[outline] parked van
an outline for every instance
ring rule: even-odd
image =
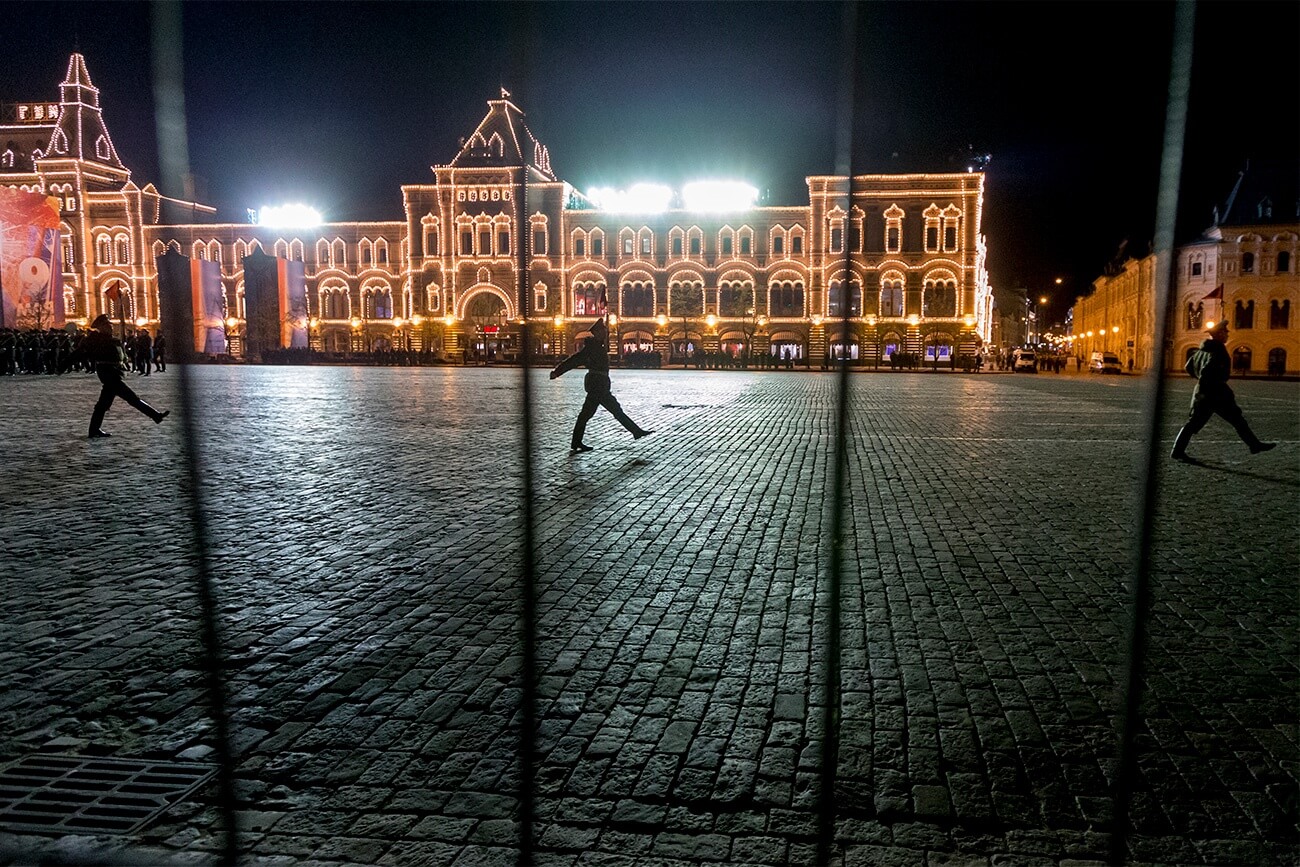
[[[1012,358],[1012,368],[1013,372],[1037,372],[1037,363],[1034,349],[1022,348],[1014,351]]]
[[[1107,352],[1092,352],[1088,368],[1090,373],[1115,374],[1122,374],[1122,366],[1117,355]]]

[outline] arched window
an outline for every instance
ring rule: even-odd
[[[532,215],[530,222],[532,247],[531,254],[535,256],[548,256],[548,221],[546,216],[540,213]]]
[[[735,231],[730,227],[724,227],[720,230],[718,239],[719,249],[719,254],[729,258],[735,255]]]
[[[192,245],[191,254],[192,258],[206,260],[207,258],[207,246],[205,242],[201,241],[195,241]]]
[[[803,254],[804,250],[804,230],[802,226],[796,225],[790,229],[788,235],[791,256],[798,256]]]
[[[124,234],[120,234],[114,237],[115,245],[116,262],[119,264],[131,264],[131,254],[128,236]]]
[[[932,203],[922,214],[924,222],[924,252],[929,253],[935,253],[940,251],[941,219],[941,211]]]
[[[366,290],[364,300],[367,306],[366,317],[372,319],[390,319],[394,316],[391,289],[377,287]]]
[[[638,233],[638,238],[639,254],[644,257],[652,256],[654,251],[653,236],[652,230],[643,227]]]
[[[362,239],[358,244],[358,261],[362,267],[369,267],[373,262],[373,243],[368,239]]]
[[[274,255],[278,258],[288,258],[288,245],[286,241],[282,239],[278,239],[273,246]]]
[[[1243,303],[1239,299],[1234,306],[1234,327],[1237,329],[1247,330],[1253,328],[1254,308],[1254,300]]]
[[[649,317],[655,315],[655,293],[653,284],[643,281],[622,284],[621,315],[625,317]]]
[[[214,240],[209,242],[208,249],[208,257],[210,261],[218,262],[218,263],[222,262],[222,248],[219,241]]]
[[[330,262],[331,266],[339,268],[345,268],[347,263],[346,250],[346,244],[341,238],[337,238],[330,244]]]
[[[388,250],[388,246],[385,239],[380,238],[375,240],[373,247],[374,251],[375,263],[381,266],[387,266],[389,262]]]
[[[776,317],[802,317],[804,313],[804,287],[802,281],[794,280],[779,280],[769,284],[769,315]]]
[[[582,258],[586,258],[588,249],[586,232],[579,229],[573,232],[571,237],[572,241],[572,252],[575,257]]]
[[[601,296],[605,289],[604,281],[581,281],[574,284],[573,295],[573,312],[576,316],[597,314]]]
[[[440,309],[441,299],[441,295],[439,287],[436,283],[431,283],[427,285],[425,292],[426,296],[426,310],[433,311]]]
[[[956,282],[949,280],[925,280],[922,297],[923,307],[922,314],[927,317],[952,317],[956,315]]]
[[[688,256],[693,257],[700,257],[703,253],[703,235],[702,231],[699,227],[693,226],[686,233]]]
[[[739,255],[744,256],[752,256],[754,251],[753,242],[754,233],[752,227],[744,226],[737,232]]]
[[[1279,300],[1275,299],[1270,302],[1269,321],[1269,325],[1270,329],[1285,329],[1289,327],[1289,315],[1290,299],[1285,299]]]
[[[304,262],[304,250],[302,241],[298,239],[294,239],[288,246],[288,258],[293,261]]]
[[[602,230],[598,229],[593,229],[590,236],[591,248],[591,256],[596,257],[603,256],[604,234]]]
[[[835,280],[830,284],[828,294],[828,315],[832,317],[841,318],[845,315],[844,302],[844,285],[842,280]],[[850,282],[848,292],[848,315],[852,317],[860,317],[862,313],[862,288],[860,282],[855,279]]]
[[[423,234],[423,251],[425,256],[440,256],[438,218],[428,214],[421,219]]]
[[[63,257],[63,266],[65,271],[71,271],[75,265],[75,253],[73,244],[73,240],[69,232],[66,229],[61,238],[61,245]]]
[[[668,300],[668,315],[677,317],[686,316],[699,316],[703,314],[704,308],[704,299],[703,282],[692,280],[675,279],[669,283]]]
[[[960,212],[954,205],[950,205],[943,211],[943,252],[958,252],[960,245]]]
[[[108,236],[102,235],[96,239],[96,264],[101,265],[106,265],[111,264],[111,242]]]
[[[879,315],[886,317],[902,317],[904,313],[904,283],[901,276],[888,275],[882,280],[879,307]]]
[[[884,212],[885,222],[885,253],[897,253],[901,251],[902,237],[902,223],[905,212],[894,203]]]
[[[749,315],[754,308],[756,301],[753,282],[748,280],[722,281],[719,286],[719,314],[724,317],[739,318]]]

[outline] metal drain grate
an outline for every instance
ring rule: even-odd
[[[0,772],[0,829],[68,833],[128,833],[136,831],[208,780],[216,771],[211,765],[113,758],[55,755],[28,756]]]

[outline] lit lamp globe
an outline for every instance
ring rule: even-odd
[[[563,327],[565,320],[563,314],[556,314],[553,319],[554,327],[558,329],[559,328]]]
[[[424,320],[424,317],[416,313],[411,319],[411,324],[416,327],[421,326]]]
[[[361,325],[361,319],[354,317],[350,321],[351,327],[354,329],[359,329]]]
[[[447,314],[444,318],[444,323],[447,327],[451,327],[455,324],[456,320],[455,316],[451,314]]]
[[[661,327],[665,327],[667,325],[668,319],[667,315],[663,313],[657,314],[656,320],[657,324]]]
[[[144,317],[140,317],[135,320],[135,326],[142,328],[147,325],[148,320]]]
[[[812,324],[815,326],[819,326],[822,324],[823,318],[819,312],[818,314],[813,314],[811,318]]]
[[[617,326],[618,318],[616,314],[610,313],[608,316],[608,321],[610,326]]]
[[[964,324],[968,328],[972,328],[975,324],[975,317],[970,314],[966,314],[963,319]]]
[[[1118,333],[1119,329],[1119,327],[1117,326],[1113,326],[1112,329],[1112,333]]]
[[[395,328],[401,328],[405,324],[403,317],[395,317],[392,319],[392,323]]]
[[[238,323],[238,319],[232,316],[233,317],[229,317],[225,320],[225,324],[229,327],[232,328],[236,327]]]
[[[706,325],[711,329],[715,328],[718,320],[716,315],[710,313],[705,317]]]
[[[319,318],[311,317],[308,321],[308,326],[313,329],[319,327],[320,323]]]

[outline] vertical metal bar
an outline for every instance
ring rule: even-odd
[[[1157,492],[1157,471],[1161,456],[1160,428],[1165,389],[1166,334],[1173,297],[1173,259],[1178,196],[1189,98],[1195,14],[1194,0],[1176,3],[1169,89],[1154,240],[1156,261],[1153,305],[1154,323],[1152,363],[1147,374],[1149,399],[1142,489],[1139,498],[1140,527],[1133,552],[1134,576],[1129,605],[1129,633],[1127,643],[1127,670],[1121,684],[1121,706],[1119,764],[1114,785],[1114,826],[1111,838],[1110,861],[1116,864],[1124,863],[1131,824],[1129,812],[1137,774],[1136,732],[1140,724],[1147,626],[1151,603],[1151,548]]]
[[[830,563],[828,573],[828,632],[825,648],[823,693],[822,748],[819,765],[817,864],[831,864],[834,847],[836,810],[834,793],[839,747],[841,648],[841,594],[845,531],[849,381],[848,358],[841,358],[837,368],[838,382],[833,479]],[[841,339],[846,341],[850,323],[847,291],[851,285],[852,267],[851,246],[848,242],[852,220],[853,137],[856,114],[855,96],[856,90],[859,13],[856,2],[846,2],[843,8],[841,75],[836,134],[836,173],[848,176],[846,219],[840,238],[844,246],[845,277],[841,284]]]
[[[191,366],[183,356],[177,366],[181,407],[179,415],[186,470],[186,502],[195,556],[196,590],[199,602],[204,685],[213,720],[215,753],[218,764],[218,809],[221,826],[220,864],[236,866],[239,857],[234,780],[234,762],[225,681],[225,659],[217,617],[215,592],[210,561],[210,537],[200,493],[200,480],[205,476],[197,443],[195,394]],[[183,89],[182,38],[183,28],[181,3],[171,0],[152,6],[152,48],[156,120],[163,183],[187,188],[185,181],[189,176]]]
[[[518,309],[521,320],[521,432],[522,491],[521,515],[523,542],[520,589],[521,669],[519,821],[519,864],[528,867],[534,863],[536,846],[535,818],[537,751],[537,610],[533,460],[533,404],[530,373],[532,354],[530,279],[530,253],[532,238],[528,204],[528,177],[533,154],[523,153],[515,196],[516,262]],[[530,8],[526,5],[517,8],[515,38],[516,86],[527,85],[530,41],[532,34]]]

